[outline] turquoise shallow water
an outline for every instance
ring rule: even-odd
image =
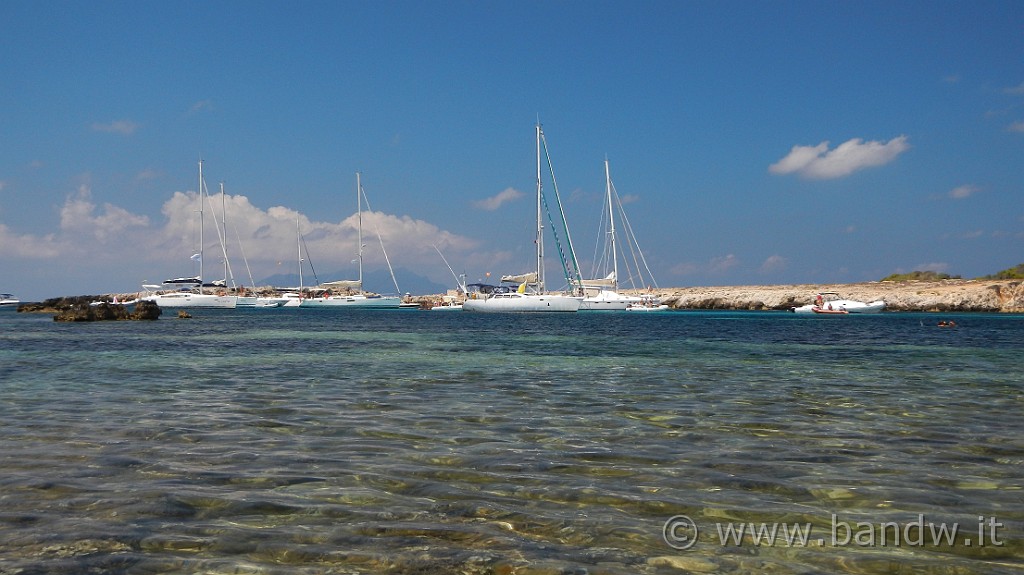
[[[1024,568],[1024,456],[1024,316],[884,314],[876,317],[804,317],[783,313],[709,313],[505,315],[384,311],[280,309],[194,312],[192,320],[83,324],[55,324],[50,317],[0,311],[0,573],[500,573],[1020,573]],[[731,529],[750,524],[807,526],[814,534],[805,542],[729,537]],[[933,529],[957,525],[956,536],[934,540]],[[934,322],[952,317],[961,327],[940,329]]]

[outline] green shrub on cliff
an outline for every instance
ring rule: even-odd
[[[1024,279],[1024,263],[1023,263],[1011,268],[1004,270],[992,275],[986,276],[980,279]]]
[[[952,276],[948,274],[931,271],[913,271],[913,272],[902,274],[893,274],[882,279],[881,281],[891,281],[895,282],[904,281],[934,281],[950,279],[960,279],[960,276]]]

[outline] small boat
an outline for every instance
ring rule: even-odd
[[[638,303],[630,304],[626,309],[626,311],[638,311],[642,312],[663,311],[668,310],[669,306],[666,304],[662,304],[659,299],[652,295],[642,295]]]
[[[432,311],[463,311],[463,306],[462,301],[457,296],[451,295],[443,295],[441,301],[429,308]]]
[[[0,306],[13,306],[17,305],[21,302],[11,294],[5,293],[0,295]]]
[[[882,299],[867,303],[854,300],[841,298],[837,292],[819,292],[816,297],[814,303],[789,309],[795,313],[809,313],[842,315],[847,314],[869,314],[878,313],[884,310],[886,305]]]
[[[284,302],[281,307],[299,307],[302,299],[298,292],[285,292],[280,295]]]

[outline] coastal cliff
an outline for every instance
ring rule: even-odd
[[[846,284],[822,284],[672,288],[657,290],[653,292],[673,309],[772,310],[784,310],[811,303],[818,292],[836,292],[845,298],[868,302],[878,300],[886,301],[886,311],[951,312],[987,312],[1024,313],[1024,283],[1020,280],[965,280],[956,279],[935,281],[877,282]],[[637,290],[636,294],[649,292]]]

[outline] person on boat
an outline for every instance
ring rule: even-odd
[[[821,294],[817,294],[815,301],[815,305],[819,306],[817,307],[822,307],[823,303],[823,298]]]

